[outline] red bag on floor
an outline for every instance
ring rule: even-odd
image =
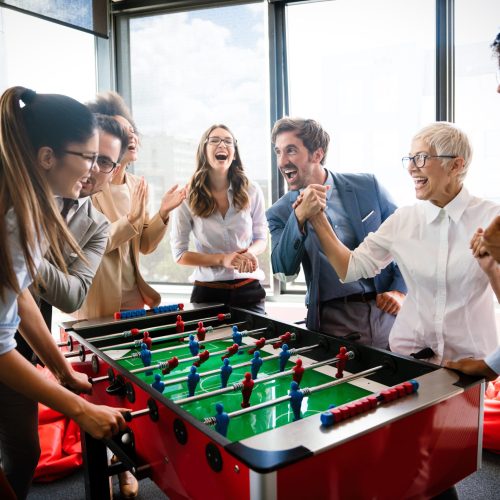
[[[43,482],[50,482],[63,477],[71,473],[82,465],[82,456],[79,426],[63,415],[39,403],[39,420],[38,429],[40,441],[41,453],[40,459],[35,472],[34,481]],[[53,378],[48,369],[39,369],[42,376]]]
[[[500,453],[500,377],[488,384],[485,396],[484,414],[483,447],[493,452]]]

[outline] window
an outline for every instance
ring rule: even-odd
[[[237,137],[242,160],[249,178],[261,186],[268,206],[270,202],[269,83],[268,78],[267,5],[263,4],[240,5],[179,12],[130,19],[130,59],[132,106],[135,121],[142,135],[142,145],[134,172],[143,176],[149,181],[151,206],[157,211],[164,192],[175,183],[186,184],[194,171],[197,146],[203,132],[214,123],[225,123]],[[194,268],[174,264],[168,235],[152,255],[141,258],[141,267],[147,280],[151,282],[186,283]],[[269,250],[259,257],[261,268],[266,272],[266,285],[270,280]]]
[[[398,205],[414,203],[413,185],[401,164],[401,157],[408,153],[412,136],[421,127],[434,120],[435,114],[435,1],[429,0],[337,0],[287,6],[287,52],[289,105],[290,115],[317,119],[330,135],[331,139],[326,165],[330,170],[341,172],[369,172],[375,174],[380,182],[391,194]],[[302,273],[295,281],[296,285],[304,284]],[[286,290],[295,289],[289,285]]]
[[[96,90],[95,51],[95,39],[93,35],[85,33],[8,9],[0,8],[0,91],[3,92],[6,88],[19,85],[31,88],[41,93],[63,93],[83,102],[94,99]]]
[[[492,56],[491,44],[500,29],[498,22],[500,18],[500,3],[496,0],[479,0],[472,2],[465,0],[457,0],[455,6],[455,54],[456,58],[455,71],[456,76],[455,99],[455,122],[469,134],[473,148],[473,158],[465,182],[472,194],[500,202],[500,140],[500,97],[496,91],[499,84],[496,80],[496,71],[498,67],[498,58]]]

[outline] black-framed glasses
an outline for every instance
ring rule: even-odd
[[[403,157],[402,162],[404,168],[407,169],[412,161],[417,168],[424,168],[427,159],[436,158],[446,158],[453,159],[458,157],[455,155],[430,155],[423,153],[419,153],[413,156]]]
[[[102,173],[109,173],[111,172],[117,167],[118,163],[114,162],[110,159],[108,157],[99,155],[97,158],[97,164],[99,168]]]
[[[62,151],[67,154],[76,155],[74,156],[79,156],[91,162],[91,166],[89,167],[92,169],[96,163],[98,158],[98,153],[84,153],[73,151],[67,150]]]
[[[223,138],[216,136],[211,137],[207,138],[206,142],[211,145],[216,147],[222,142],[228,147],[234,147],[236,144],[236,140],[232,138]]]

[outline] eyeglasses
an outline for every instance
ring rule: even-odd
[[[96,163],[98,157],[98,153],[84,153],[67,150],[62,151],[67,154],[71,154],[77,156],[79,156],[91,162],[90,168],[92,169]]]
[[[109,173],[111,172],[117,167],[118,163],[111,160],[108,157],[104,156],[98,156],[97,159],[97,163],[99,168],[102,173]]]
[[[209,144],[213,146],[217,146],[222,142],[228,147],[234,147],[237,141],[232,138],[223,138],[215,136],[211,137],[210,137],[205,141]]]
[[[457,158],[457,155],[429,155],[422,153],[420,153],[413,156],[403,157],[402,162],[404,168],[407,169],[412,161],[416,167],[420,169],[424,167],[427,159],[436,158]]]

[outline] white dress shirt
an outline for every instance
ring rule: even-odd
[[[256,240],[267,240],[268,231],[262,190],[257,184],[250,183],[248,191],[250,202],[248,207],[243,210],[237,210],[233,204],[233,190],[231,184],[228,190],[229,209],[223,218],[217,209],[211,216],[204,218],[192,215],[187,199],[172,213],[171,246],[174,259],[177,262],[185,252],[189,250],[189,241],[190,233],[193,232],[195,252],[209,254],[222,253],[227,254],[248,248]],[[205,267],[198,266],[189,278],[191,282],[197,281],[214,281],[231,280],[245,278],[264,279],[264,273],[260,268],[252,273],[240,273],[236,270],[225,268],[221,266]]]
[[[461,192],[447,205],[442,209],[428,202],[400,208],[380,226],[377,232],[369,234],[360,246],[352,252],[345,281],[352,281],[360,278],[373,276],[393,260],[398,264],[408,288],[408,294],[398,315],[390,334],[389,340],[391,351],[408,355],[427,347],[432,349],[436,355],[430,361],[440,364],[444,359],[455,360],[465,357],[483,358],[498,346],[494,310],[493,294],[487,277],[472,254],[469,246],[471,238],[478,227],[486,227],[495,215],[500,214],[500,205],[471,196],[464,187]]]

